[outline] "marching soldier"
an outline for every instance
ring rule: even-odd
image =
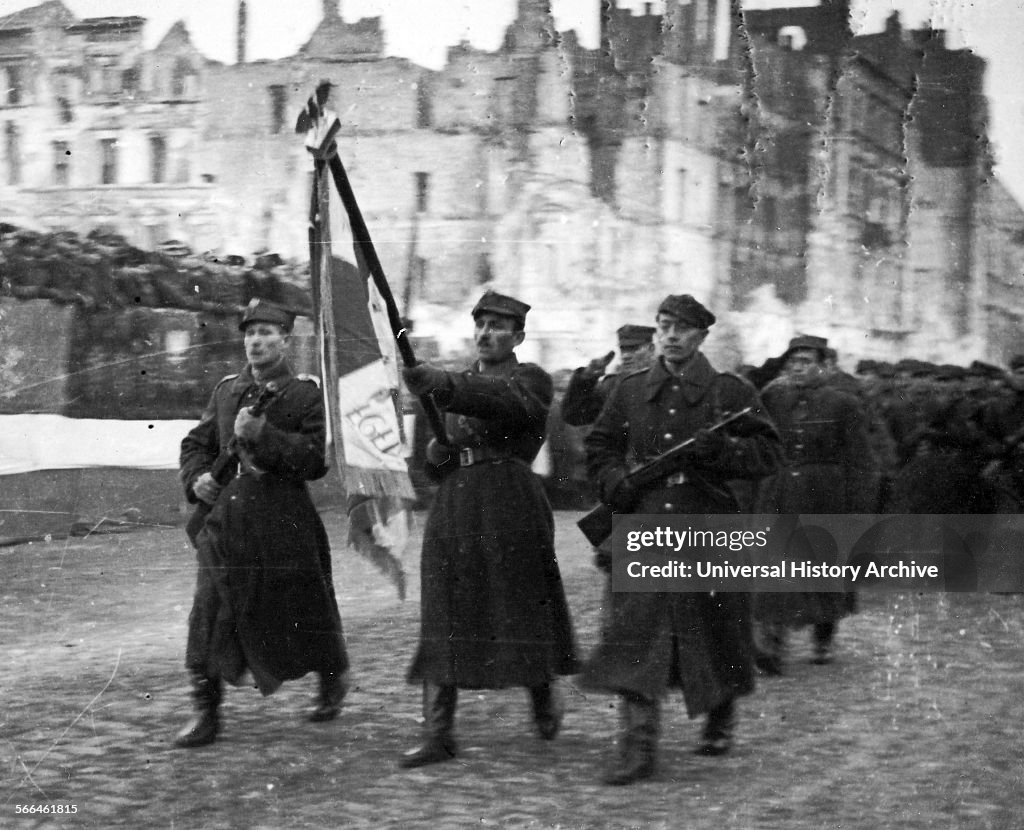
[[[801,335],[792,339],[783,357],[785,374],[762,390],[763,404],[778,428],[783,441],[785,466],[765,484],[760,512],[800,514],[872,513],[877,506],[878,484],[877,463],[868,438],[868,420],[857,397],[832,386],[826,365],[827,341],[821,337]],[[757,664],[769,674],[781,674],[788,627],[811,622],[814,626],[815,663],[825,664],[832,659],[834,634],[839,620],[854,609],[854,594],[817,592],[805,594],[759,594],[755,599],[762,638]]]
[[[653,359],[654,353],[653,336],[655,331],[654,327],[626,324],[619,328],[617,333],[620,356],[619,373],[605,373],[614,356],[614,351],[593,360],[585,367],[577,368],[573,373],[561,405],[562,419],[571,426],[582,426],[590,424],[597,418],[612,387],[627,374],[647,368]]]
[[[224,378],[215,389],[199,424],[182,441],[179,473],[190,503],[200,502],[212,508],[195,540],[199,570],[189,625],[186,658],[197,716],[175,738],[176,747],[195,747],[214,742],[219,730],[219,711],[224,681],[239,685],[248,670],[263,695],[271,694],[286,680],[301,677],[312,671],[319,674],[319,694],[309,720],[326,721],[336,717],[346,692],[348,661],[334,589],[327,534],[309,495],[306,482],[325,476],[325,412],[317,379],[292,374],[285,355],[295,315],[266,300],[254,299],[246,308],[240,324],[248,363],[241,373]],[[227,453],[237,473],[225,484],[219,483],[210,470]],[[272,382],[277,390],[262,414],[255,415],[252,406]]]
[[[599,482],[602,501],[625,514],[736,513],[741,509],[726,482],[733,479],[756,479],[771,473],[777,466],[778,438],[751,385],[737,376],[718,374],[699,349],[716,317],[690,295],[669,295],[658,308],[655,337],[660,356],[647,370],[626,376],[617,384],[586,440],[589,473]],[[748,595],[736,593],[646,593],[616,592],[601,641],[584,666],[583,685],[619,694],[624,731],[617,761],[603,782],[621,786],[653,775],[660,728],[660,698],[671,687],[681,687],[689,716],[708,715],[698,752],[711,756],[726,753],[731,747],[735,722],[735,700],[755,688]],[[689,464],[652,486],[638,491],[629,484],[630,460],[642,463],[692,436],[695,444]],[[708,430],[717,420],[750,406],[754,411],[719,431]]]
[[[431,394],[446,416],[449,447],[433,442],[427,449],[428,470],[441,481],[425,526],[421,570],[421,630],[418,648],[408,674],[409,681],[424,683],[425,741],[400,759],[400,767],[411,768],[451,760],[457,752],[453,731],[458,689],[527,687],[539,737],[552,741],[560,729],[562,714],[553,683],[556,676],[577,672],[574,638],[554,546],[553,516],[540,482],[530,467],[544,440],[546,419],[553,395],[552,379],[539,365],[518,362],[514,349],[524,341],[527,303],[493,292],[486,292],[473,309],[477,360],[466,372],[449,372],[425,363],[404,370],[405,384],[414,395]]]
[[[874,503],[867,512],[881,512],[895,476],[897,461],[897,447],[886,422],[879,410],[867,385],[856,377],[844,371],[838,366],[836,349],[826,347],[822,373],[825,383],[856,398],[864,409],[867,422],[868,441],[876,463],[878,483],[874,493]]]

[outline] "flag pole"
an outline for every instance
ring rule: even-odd
[[[343,164],[338,156],[335,137],[340,128],[340,122],[336,116],[327,120],[326,102],[332,85],[329,81],[322,81],[297,120],[296,133],[309,135],[315,133],[314,143],[307,140],[307,146],[317,163],[328,167],[348,216],[355,244],[387,309],[388,321],[404,365],[410,367],[418,364],[410,339],[359,207]],[[423,394],[419,398],[435,437],[442,445],[449,445],[443,419],[433,398]],[[321,274],[329,274],[330,262],[329,257],[322,266]],[[317,180],[325,190],[317,166]],[[327,197],[322,191],[319,199],[324,203]]]
[[[353,236],[376,287],[387,308],[389,322],[404,364],[408,367],[415,366],[418,362],[415,356],[406,326],[400,314],[354,194],[345,168],[336,151],[329,158],[327,163],[342,202],[348,214]],[[421,395],[420,399],[433,432],[439,443],[447,445],[448,441],[443,420],[435,402],[429,395]]]
[[[314,175],[311,189],[308,234],[311,283],[324,379],[325,403],[333,441],[333,456],[347,492],[349,545],[390,578],[402,600],[406,596],[406,579],[400,551],[407,539],[408,516],[404,500],[414,497],[405,459],[401,461],[401,475],[384,465],[380,467],[348,462],[342,408],[343,402],[339,387],[346,354],[340,352],[337,341],[336,308],[337,278],[331,249],[329,160],[336,156],[337,148],[334,138],[340,129],[340,121],[324,107],[330,84],[322,83],[299,117],[295,132],[306,133],[306,146],[314,158]],[[392,434],[401,435],[400,408],[389,404],[390,416],[398,419]],[[366,266],[365,247],[354,239],[356,258]],[[366,290],[365,271],[360,280],[362,292]],[[368,401],[359,410],[372,408],[373,404]],[[386,422],[388,417],[380,413],[376,419]],[[363,312],[369,313],[364,293]],[[347,372],[344,377],[349,378],[359,372]],[[380,345],[376,335],[373,344]]]
[[[326,163],[319,157],[314,160],[314,176],[311,197],[309,225],[310,268],[314,310],[318,330],[324,332],[322,348],[323,374],[326,379],[338,377],[338,361],[335,325],[333,315],[330,311],[333,307],[333,287],[331,278],[331,248],[329,210],[329,192]],[[329,382],[324,384],[328,418],[333,430],[340,426],[340,403],[337,385]],[[340,471],[345,468],[341,435],[332,435],[336,467]]]

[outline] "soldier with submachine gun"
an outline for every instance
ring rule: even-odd
[[[602,502],[616,512],[653,514],[692,513],[740,513],[741,505],[730,484],[731,480],[758,479],[773,472],[778,466],[779,439],[752,386],[737,376],[717,373],[699,349],[716,317],[691,295],[669,295],[659,306],[656,319],[659,358],[650,368],[624,377],[615,387],[586,440],[589,472],[599,483]],[[690,716],[707,715],[698,753],[719,756],[731,749],[736,716],[735,701],[755,688],[749,596],[739,593],[648,593],[614,592],[602,639],[584,667],[583,685],[619,694],[624,728],[620,751],[603,782],[621,786],[653,775],[659,732],[660,697],[671,687],[681,688]],[[631,470],[683,441],[688,442],[669,468],[655,466],[656,478]]]

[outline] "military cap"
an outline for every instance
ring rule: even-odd
[[[877,373],[879,369],[879,365],[877,361],[869,359],[863,359],[857,362],[855,369],[855,374],[864,374]]]
[[[654,327],[631,324],[627,324],[620,327],[617,331],[618,342],[620,349],[625,348],[633,348],[643,346],[653,342],[653,336],[656,330]]]
[[[253,298],[246,307],[239,324],[239,329],[243,331],[248,324],[255,321],[272,323],[280,325],[286,332],[290,332],[294,324],[295,314],[291,311],[275,303],[259,298]]]
[[[40,232],[24,228],[19,228],[14,231],[9,232],[13,235],[21,242],[30,243],[36,243],[42,240],[43,236]]]
[[[991,378],[1000,378],[1005,376],[1005,371],[1001,368],[992,364],[974,359],[968,368],[971,373],[982,377]],[[1024,366],[1024,356],[1022,356],[1021,361],[1019,365]]]
[[[514,298],[488,290],[479,300],[471,312],[474,319],[480,314],[488,312],[515,319],[524,325],[528,310],[532,307]]]
[[[236,254],[232,254],[225,257],[223,261],[225,265],[238,267],[247,265],[244,257]]]
[[[191,248],[182,241],[174,239],[170,239],[159,243],[158,248],[159,252],[172,257],[183,257],[192,253]]]
[[[821,359],[824,359],[829,349],[827,339],[822,337],[812,335],[800,334],[790,340],[788,347],[782,356],[783,360],[787,359],[793,351],[802,350],[812,350],[816,351]]]
[[[674,316],[679,320],[697,328],[706,329],[716,322],[716,316],[689,294],[668,295],[657,308],[657,314],[666,314]]]
[[[254,267],[260,270],[270,270],[284,264],[284,261],[278,253],[272,252],[263,252],[256,255]]]
[[[952,364],[943,364],[936,367],[933,373],[936,379],[943,380],[959,380],[965,378],[968,373],[964,367]]]
[[[1009,362],[1009,367],[1011,371],[1016,371],[1021,368],[1024,368],[1024,354],[1019,354],[1012,356]]]

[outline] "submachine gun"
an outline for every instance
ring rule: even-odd
[[[624,480],[633,490],[640,491],[678,472],[684,466],[695,440],[691,438],[676,445],[629,473]],[[576,523],[583,534],[594,547],[601,545],[612,533],[615,511],[611,506],[601,503]],[[726,417],[709,427],[709,431],[717,431],[751,412],[753,407],[747,407]]]
[[[236,438],[232,438],[227,447],[214,461],[209,471],[215,482],[221,486],[227,484],[236,473],[241,450]],[[185,529],[191,543],[195,546],[198,535],[205,524],[207,517],[212,509],[212,505],[199,501],[188,521]],[[270,381],[260,391],[254,403],[249,407],[251,414],[255,417],[262,415],[279,391],[278,383]]]

